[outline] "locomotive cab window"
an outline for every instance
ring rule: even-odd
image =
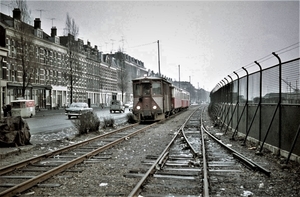
[[[142,84],[143,88],[142,92],[143,90],[143,95],[150,95],[151,93],[150,89],[151,91],[151,84]]]
[[[139,96],[141,95],[141,84],[134,84],[134,95]]]
[[[161,95],[161,83],[159,82],[153,82],[152,87],[152,95]]]

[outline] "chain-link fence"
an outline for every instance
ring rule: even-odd
[[[298,138],[300,121],[300,93],[299,89],[300,75],[300,58],[293,59],[289,61],[281,62],[281,58],[277,54],[273,53],[279,63],[269,68],[263,69],[259,63],[255,62],[256,66],[260,70],[250,73],[247,68],[243,67],[244,76],[240,76],[241,74],[236,72],[230,77],[231,81],[227,80],[223,80],[212,90],[210,95],[211,99],[211,103],[209,107],[209,112],[211,116],[225,133],[231,132],[231,138],[242,137],[245,144],[248,138],[258,143],[258,151],[262,152],[264,146],[276,151],[279,154],[288,156],[287,162],[291,157],[299,159],[300,153],[300,146],[296,146],[300,141]],[[232,76],[236,77],[234,81]]]

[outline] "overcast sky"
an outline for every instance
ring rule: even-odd
[[[180,81],[191,81],[196,88],[204,88],[209,91],[222,79],[243,67],[272,53],[299,42],[299,1],[177,1],[41,1],[26,0],[33,18],[41,18],[42,28],[46,33],[50,34],[52,24],[58,28],[58,36],[63,35],[67,12],[79,27],[79,38],[83,40],[85,44],[90,41],[92,46],[97,45],[100,50],[104,52],[116,51],[120,49],[129,55],[144,62],[146,68],[158,73],[158,50],[157,39],[160,43],[160,69],[162,74],[177,80],[179,76],[178,64],[180,67]],[[287,59],[299,57],[299,43],[298,48],[285,54]],[[1,12],[12,15],[11,8],[1,4]]]

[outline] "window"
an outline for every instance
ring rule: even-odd
[[[160,95],[161,93],[161,83],[159,82],[153,82],[152,87],[152,94],[155,95]]]
[[[142,92],[143,90],[143,95],[150,95],[151,93],[151,84],[143,84],[143,88]]]
[[[134,84],[133,89],[135,97],[136,96],[140,96],[141,94],[141,84]]]
[[[3,66],[2,69],[2,79],[7,80],[7,68]]]
[[[17,76],[16,75],[16,71],[12,70],[11,73],[11,80],[12,82],[16,81]]]

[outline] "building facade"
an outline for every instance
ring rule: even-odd
[[[147,75],[148,71],[145,67],[143,62],[124,53],[120,52],[117,52],[112,55],[113,59],[117,61],[116,65],[118,69],[118,71],[119,75],[121,70],[124,69],[124,72],[126,72],[126,76],[123,82],[129,84],[127,85],[123,95],[123,99],[124,103],[128,102],[132,102],[133,100],[132,80],[136,78],[138,78]],[[119,92],[118,96],[118,100],[122,100],[120,85],[118,87],[118,92]],[[118,77],[118,84],[120,84],[120,77]]]
[[[21,11],[15,8],[13,12],[13,17],[8,16],[1,13],[0,30],[1,57],[0,61],[1,69],[0,83],[1,87],[0,96],[0,101],[2,106],[8,104],[13,100],[22,97],[25,99],[33,99],[40,108],[46,108],[50,109],[65,106],[73,102],[87,102],[93,106],[108,105],[112,99],[116,99],[120,100],[120,91],[118,87],[118,79],[117,74],[120,67],[113,54],[104,54],[98,50],[97,46],[92,47],[90,42],[84,44],[83,40],[75,39],[73,35],[61,36],[57,36],[57,29],[52,26],[50,35],[46,34],[41,28],[41,22],[39,18],[35,18],[33,27],[21,21]],[[146,70],[142,62],[127,55],[125,59],[127,69],[131,78],[138,77],[145,74]],[[129,95],[132,90],[131,85],[128,89],[129,93],[125,92],[124,95]],[[126,100],[130,100],[130,96],[126,96]]]

